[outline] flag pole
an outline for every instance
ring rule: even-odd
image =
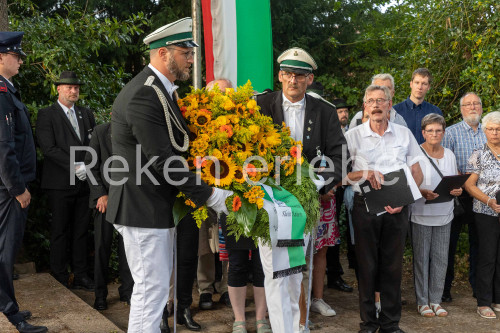
[[[192,8],[193,30],[193,38],[196,43],[201,46],[201,23],[202,25],[201,16],[201,5],[200,0],[191,0]],[[195,53],[194,55],[193,74],[193,87],[197,89],[201,89],[202,85],[201,65],[202,49],[203,48],[199,47],[194,49]]]

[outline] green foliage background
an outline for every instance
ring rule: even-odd
[[[342,97],[354,106],[352,113],[360,109],[363,92],[373,74],[384,72],[392,73],[396,81],[395,103],[402,101],[409,95],[409,83],[412,71],[419,67],[428,67],[434,75],[433,85],[427,99],[442,108],[449,125],[460,120],[458,100],[466,91],[475,91],[481,96],[485,112],[499,109],[500,39],[500,5],[494,0],[453,0],[443,1],[405,0],[396,1],[372,0],[271,0],[274,58],[286,49],[296,46],[306,49],[313,55],[319,67],[314,78],[324,85],[327,99]],[[146,50],[142,43],[144,36],[160,26],[191,14],[191,1],[175,0],[137,0],[131,1],[89,0],[9,0],[10,29],[26,31],[22,46],[28,55],[19,75],[14,78],[16,85],[21,88],[23,99],[31,111],[34,125],[38,109],[53,103],[56,99],[54,81],[63,70],[74,70],[85,82],[81,94],[81,104],[93,109],[99,122],[108,119],[112,103],[122,86],[143,68],[147,61]],[[46,200],[35,183],[34,194],[25,241],[26,257],[36,261],[39,267],[46,267],[49,216],[46,206]],[[181,95],[189,90],[188,83],[182,83],[179,91]],[[276,70],[274,88],[279,89]]]

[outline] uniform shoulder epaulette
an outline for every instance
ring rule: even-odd
[[[8,92],[8,88],[6,83],[4,81],[0,81],[0,93]]]

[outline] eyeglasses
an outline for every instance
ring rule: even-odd
[[[389,101],[388,99],[379,98],[377,99],[370,99],[364,102],[366,106],[372,106],[375,102],[378,105],[382,105]]]
[[[182,51],[184,50],[177,48],[171,47],[167,49],[169,49],[176,50],[180,52],[185,58],[187,60],[193,59],[194,57],[194,51]]]
[[[496,133],[494,134],[499,133],[500,133],[500,128],[486,128],[486,132],[487,131],[491,133]]]
[[[289,81],[290,81],[294,78],[295,78],[297,82],[301,82],[305,81],[309,74],[300,74],[283,71],[281,73],[282,77]]]
[[[22,60],[21,55],[17,54],[19,53],[9,52],[4,53],[10,55],[11,55],[15,57],[18,62],[21,60]]]
[[[426,133],[430,134],[434,134],[438,135],[443,133],[444,132],[441,128],[441,130],[425,130]]]
[[[476,107],[480,106],[483,104],[480,102],[476,102],[470,103],[471,102],[460,105],[465,108],[470,108],[472,105]]]

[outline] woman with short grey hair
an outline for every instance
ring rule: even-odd
[[[483,148],[474,151],[468,161],[467,170],[471,175],[466,183],[466,189],[473,198],[473,208],[478,239],[478,250],[476,276],[477,313],[484,318],[496,318],[494,311],[500,311],[500,225],[499,221],[500,205],[497,201],[500,190],[500,111],[488,113],[482,120],[482,128],[485,133],[487,141]]]
[[[447,316],[448,312],[441,307],[440,303],[445,281],[448,258],[449,243],[454,204],[452,200],[446,202],[429,204],[428,202],[439,197],[433,191],[440,182],[443,175],[457,175],[458,171],[454,153],[441,145],[446,126],[444,118],[440,115],[432,113],[425,116],[421,122],[422,133],[425,140],[421,147],[425,156],[420,162],[424,178],[419,190],[423,197],[411,205],[411,225],[414,260],[414,279],[417,302],[417,309],[422,317]],[[459,196],[462,192],[462,188],[450,191],[451,196]]]

